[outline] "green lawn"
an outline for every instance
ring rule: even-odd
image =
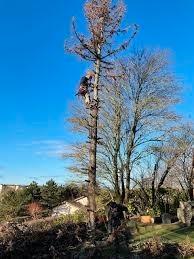
[[[147,239],[151,238],[155,236],[159,236],[163,239],[167,241],[181,242],[185,240],[187,236],[194,244],[194,225],[190,227],[184,227],[177,224],[172,224],[170,225],[158,225],[146,226],[142,226],[138,227],[139,233],[134,237],[134,241],[143,241]]]
[[[156,224],[150,225],[144,225],[131,222],[129,224],[134,231],[134,235],[130,246],[132,249],[134,244],[134,255],[140,251],[141,247],[139,247],[139,241],[143,241],[143,242],[153,237],[159,236],[163,239],[162,240],[174,243],[175,242],[181,242],[185,240],[188,235],[190,239],[190,241],[194,243],[194,225],[191,227],[184,227],[178,224],[162,225],[163,224],[157,225]],[[132,253],[126,245],[126,244],[124,241],[120,242],[118,248],[115,243],[105,246],[101,249],[102,255],[99,256],[102,258],[115,258],[117,252],[121,259],[122,258],[129,258],[129,253]],[[179,258],[183,258],[181,257],[176,257]],[[137,230],[138,228],[138,232],[137,234]],[[137,248],[136,246],[137,243]],[[100,257],[95,257],[98,258]]]
[[[178,224],[162,225],[163,224],[158,225],[154,224],[152,225],[144,226],[140,223],[137,227],[138,229],[138,233],[134,234],[134,237],[131,244],[132,246],[137,242],[138,245],[139,241],[145,241],[153,237],[159,236],[161,237],[163,241],[167,241],[171,243],[177,242],[180,243],[185,240],[186,240],[187,236],[191,239],[189,240],[194,243],[194,225],[191,227],[184,227]],[[111,246],[104,247],[103,250],[103,254],[102,258],[108,258],[116,253],[116,249],[115,245],[109,245]],[[124,243],[120,243],[119,248],[119,255],[123,258],[128,258],[129,254],[129,251]]]
[[[174,241],[179,242],[184,241],[186,237],[190,237],[189,238],[192,243],[194,243],[194,226],[190,226],[192,227],[187,227],[182,229],[178,229],[173,231],[170,231],[163,235],[163,238],[169,241]]]

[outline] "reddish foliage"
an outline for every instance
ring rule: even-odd
[[[107,222],[107,218],[106,215],[96,215],[95,218],[96,223],[103,223]]]
[[[33,202],[27,205],[27,211],[31,217],[32,216],[33,218],[37,218],[43,210],[43,208],[41,204],[37,202]]]

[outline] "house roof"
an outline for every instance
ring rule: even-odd
[[[87,207],[87,206],[84,205],[79,202],[80,201],[83,199],[88,198],[84,196],[83,196],[81,197],[80,197],[72,201],[64,201],[61,205],[57,206],[52,210],[54,210],[58,208],[63,207],[65,205],[73,206],[78,208],[84,211],[86,211]]]

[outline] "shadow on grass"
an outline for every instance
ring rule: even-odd
[[[190,236],[189,237],[193,243],[194,241],[194,226],[188,227],[182,226],[184,225],[176,224],[164,225],[160,224],[162,225],[145,226],[141,227],[143,226],[138,227],[138,234],[134,236],[134,241],[141,241],[145,240],[154,236],[159,236],[163,237],[168,240],[172,240],[172,242],[174,237],[175,239],[175,241],[179,241],[184,240],[186,236]]]
[[[190,241],[194,244],[194,225],[190,227],[183,227],[179,229],[171,230],[167,233],[162,236],[165,239],[169,241],[173,241],[180,242],[185,240],[187,236],[188,238],[189,236]]]
[[[177,224],[177,226],[166,225],[162,226],[159,232],[153,229],[149,233],[145,233],[144,235],[137,236],[133,244],[133,248],[138,247],[136,248],[141,248],[139,254],[140,258],[194,258],[194,238],[193,240],[194,234],[194,226],[189,227],[185,227]]]

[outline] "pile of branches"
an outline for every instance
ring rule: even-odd
[[[183,258],[193,258],[194,254],[194,245],[193,245],[188,237],[181,243],[171,242],[167,242],[163,240],[159,237],[154,237],[140,244],[136,244],[136,248],[142,247],[141,248],[139,252],[140,253],[137,253],[140,259],[143,258],[170,258],[174,259]],[[133,249],[133,252],[135,248],[135,244],[132,249]]]
[[[139,243],[129,243],[131,236],[126,234],[130,234],[130,230],[126,227],[120,231],[116,239],[109,243],[107,237],[107,232],[99,229],[97,229],[94,236],[89,231],[85,223],[68,223],[54,224],[54,222],[47,222],[39,224],[29,225],[13,223],[7,223],[0,226],[0,258],[6,259],[7,258],[26,258],[24,259],[32,258],[36,259],[43,258],[70,258],[74,259],[87,258],[115,258],[116,253],[121,258],[142,258],[189,258],[194,256],[194,246],[188,238],[182,244],[165,242],[159,238],[155,238]],[[103,257],[109,250],[109,256]],[[125,248],[125,254],[122,253],[123,248]]]
[[[0,258],[65,258],[71,258],[71,256],[74,252],[74,249],[76,249],[88,239],[88,235],[85,223],[80,223],[76,224],[72,223],[61,224],[60,226],[47,226],[46,228],[23,225],[24,224],[8,223],[0,227]]]
[[[113,245],[114,241],[110,242],[108,240],[107,230],[103,224],[98,223],[95,233],[91,232],[87,227],[86,223],[64,223],[56,224],[52,221],[38,222],[37,220],[36,224],[28,225],[30,224],[7,223],[1,226],[0,227],[0,258],[6,259],[7,258],[37,258],[35,259],[44,258],[88,258],[100,258],[103,254],[104,250],[109,249]],[[126,237],[122,231],[119,231],[119,240],[122,242]],[[116,250],[115,246],[111,253],[115,254]]]

